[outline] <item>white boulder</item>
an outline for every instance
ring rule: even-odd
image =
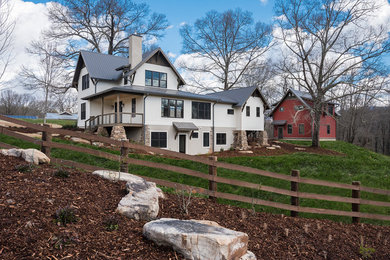
[[[155,183],[146,181],[142,178],[128,173],[122,172],[102,170],[99,170],[92,173],[113,181],[127,181],[126,188],[129,193],[124,197],[120,201],[117,208],[118,212],[136,220],[149,220],[154,219],[157,217],[159,210],[159,198],[164,198],[163,192],[157,187]]]
[[[219,226],[214,222],[209,223],[204,221],[182,220],[167,218],[157,220],[146,223],[143,228],[143,232],[144,236],[159,245],[169,246],[184,255],[185,259],[202,260],[242,259],[249,260],[257,259],[246,255],[247,253],[248,235],[242,232],[235,231]]]
[[[40,163],[50,163],[50,158],[48,158],[45,154],[40,151],[36,149],[18,149],[15,148],[11,149],[2,149],[1,152],[3,155],[17,157],[21,157],[26,161],[30,163],[33,163],[37,165]]]

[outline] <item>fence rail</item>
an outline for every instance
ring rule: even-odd
[[[161,179],[141,176],[160,185],[177,189],[190,189],[200,194],[206,195],[213,199],[218,198],[232,200],[291,211],[291,216],[298,216],[299,212],[342,216],[351,217],[354,223],[359,222],[360,218],[365,218],[390,221],[390,215],[366,213],[360,212],[360,204],[384,207],[390,207],[390,202],[360,199],[360,191],[390,196],[390,190],[362,186],[358,181],[348,184],[304,178],[300,177],[299,171],[292,169],[291,176],[233,164],[217,161],[216,157],[209,158],[184,154],[122,141],[118,141],[105,137],[67,130],[38,125],[6,117],[0,115],[0,119],[37,130],[42,132],[42,141],[9,130],[0,126],[0,133],[39,145],[44,152],[50,157],[53,163],[66,165],[88,170],[94,170],[103,168],[56,158],[50,156],[52,148],[64,149],[83,153],[111,160],[120,162],[121,171],[128,171],[128,164],[167,170],[209,181],[208,189],[181,184]],[[128,157],[129,149],[134,149],[201,163],[209,166],[209,174],[177,166],[131,158]],[[217,171],[218,167],[277,179],[290,182],[291,189],[289,190],[218,176]],[[227,193],[218,192],[217,183],[221,183],[283,195],[291,197],[291,205],[287,204]],[[120,148],[121,154],[119,155],[84,147],[54,142],[51,139],[52,134],[59,134],[72,136],[116,146]],[[329,209],[305,207],[299,206],[299,198],[321,200],[335,202],[351,203],[352,211],[345,211]],[[318,194],[299,191],[299,183],[351,190],[352,197]],[[0,147],[9,148],[14,146],[0,142]]]

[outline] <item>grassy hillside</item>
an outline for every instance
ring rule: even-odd
[[[67,120],[53,119],[49,119],[48,118],[47,123],[52,124],[57,124],[63,126],[72,126],[76,127],[77,121],[75,120]],[[43,119],[22,119],[20,120],[26,121],[32,123],[41,124],[43,123]]]
[[[390,189],[390,157],[374,153],[368,150],[343,142],[321,142],[322,147],[334,150],[344,154],[344,156],[335,156],[312,154],[302,152],[276,156],[241,157],[221,158],[219,160],[284,174],[290,174],[292,169],[300,170],[302,177],[340,182],[349,184],[353,181],[361,181],[362,185],[379,188]],[[167,171],[163,169],[156,169],[138,166],[130,165],[129,170],[133,173],[206,188],[208,187],[208,181]],[[52,156],[117,170],[120,165],[116,162],[88,155],[84,153],[72,152],[60,149],[52,149]],[[254,183],[288,189],[290,188],[290,182],[224,169],[218,169],[218,175],[224,177],[243,180]],[[218,184],[218,191],[244,195],[289,204],[291,197],[224,184]],[[182,160],[164,158],[159,156],[131,154],[132,157],[184,167],[208,173],[208,167],[198,163]],[[352,206],[347,203],[330,202],[307,199],[300,199],[301,206],[335,209],[350,211]],[[332,195],[351,196],[351,191],[347,190],[310,185],[300,184],[300,191]],[[289,212],[272,208],[256,206],[230,201],[220,200],[221,203],[228,203],[251,208],[257,211],[265,211],[276,213],[290,214]],[[390,215],[390,208],[367,206],[362,205],[360,211]],[[20,147],[33,147],[34,145],[13,138],[0,135],[0,141],[16,145]],[[305,217],[328,218],[340,221],[351,222],[350,218],[309,214],[300,214]],[[361,193],[362,198],[386,201],[390,201],[390,197]],[[95,149],[99,149],[114,153],[119,152],[101,148],[93,147]],[[379,221],[363,220],[364,222],[377,223],[384,223]],[[70,143],[72,142],[57,139],[53,141]],[[300,142],[301,145],[308,145],[308,142]],[[92,147],[87,145],[76,144],[81,146]]]

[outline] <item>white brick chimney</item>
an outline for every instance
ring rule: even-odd
[[[139,64],[142,60],[142,36],[136,34],[132,34],[129,38],[129,57],[130,69],[132,69]]]

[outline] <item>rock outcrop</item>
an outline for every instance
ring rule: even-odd
[[[248,235],[242,232],[234,231],[220,226],[216,223],[211,221],[182,220],[167,218],[163,218],[145,224],[143,228],[143,233],[145,237],[157,243],[155,244],[173,247],[174,250],[183,254],[185,258],[197,260],[213,260],[232,259],[253,260],[257,258],[251,252],[247,251]]]
[[[118,212],[136,220],[151,220],[156,218],[158,214],[159,210],[159,198],[164,198],[162,191],[157,187],[155,183],[146,181],[142,178],[128,173],[122,172],[102,170],[99,170],[92,173],[113,181],[127,181],[126,187],[128,194],[120,200],[117,209]]]
[[[50,158],[48,158],[45,154],[40,151],[36,149],[20,149],[15,148],[11,149],[4,149],[0,150],[2,154],[6,156],[21,157],[26,161],[30,163],[33,163],[37,165],[40,163],[50,163]]]

